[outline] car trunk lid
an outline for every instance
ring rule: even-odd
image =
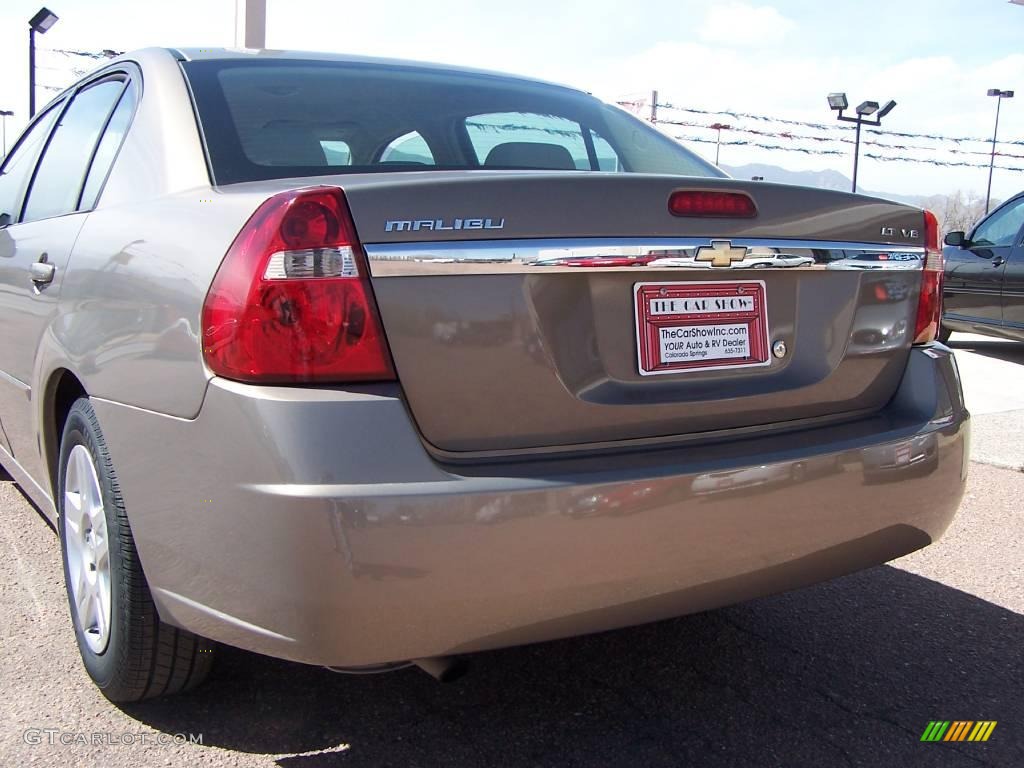
[[[439,451],[457,455],[573,447],[780,426],[871,411],[884,406],[898,386],[912,339],[922,263],[922,211],[893,202],[821,190],[726,180],[615,174],[484,171],[407,173],[345,178],[342,182],[369,262],[373,288],[398,376],[423,438]],[[690,189],[748,194],[758,207],[755,218],[679,217],[668,212],[672,193]],[[701,356],[686,349],[691,342],[729,341],[730,332],[739,335],[739,357],[718,347]],[[691,338],[693,328],[725,336]],[[661,343],[665,329],[677,337]]]

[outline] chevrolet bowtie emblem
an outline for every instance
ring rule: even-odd
[[[695,261],[710,262],[712,267],[729,267],[733,262],[743,260],[747,253],[747,247],[733,247],[730,240],[713,240],[709,247],[701,247],[696,251]]]

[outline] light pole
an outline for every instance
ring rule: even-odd
[[[896,105],[896,101],[890,100],[880,110],[877,102],[865,101],[856,107],[856,117],[845,116],[843,112],[849,107],[845,92],[830,93],[827,98],[831,110],[838,112],[837,117],[839,121],[856,123],[856,131],[852,191],[857,192],[857,185],[859,158],[859,149],[861,126],[865,124],[872,126],[880,126],[881,119],[891,112]],[[874,120],[866,119],[871,115],[877,113]]]
[[[35,115],[35,33],[44,34],[56,23],[58,17],[53,13],[43,6],[29,21],[30,30],[29,35],[29,120]]]
[[[14,115],[13,111],[4,110],[0,110],[0,121],[2,121],[2,145],[3,149],[0,153],[0,159],[6,158],[6,118]]]
[[[715,166],[719,166],[720,147],[721,141],[721,130],[730,130],[732,126],[728,124],[724,124],[717,122],[707,127],[717,131]]]
[[[262,49],[266,47],[266,0],[235,0],[235,46],[253,49]]]
[[[994,165],[994,158],[996,151],[997,138],[1001,103],[1003,98],[1011,98],[1015,95],[1013,90],[989,89],[986,94],[991,97],[997,97],[997,106],[990,161],[990,165],[985,207],[985,214],[988,214],[990,205],[991,189]]]

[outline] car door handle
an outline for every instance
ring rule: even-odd
[[[40,261],[32,264],[30,268],[30,274],[32,282],[37,285],[44,285],[52,282],[55,275],[55,266],[44,261]]]
[[[995,256],[992,260],[993,267],[998,267],[1003,265],[1006,261],[1003,257],[999,256]]]

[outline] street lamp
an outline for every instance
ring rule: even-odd
[[[852,189],[853,193],[857,191],[860,134],[862,125],[879,126],[882,118],[889,114],[896,105],[895,101],[890,100],[880,108],[878,103],[873,101],[864,101],[855,108],[856,117],[845,116],[843,113],[849,106],[846,94],[841,92],[828,94],[827,99],[830,109],[837,112],[837,119],[840,121],[856,123],[856,132]],[[871,115],[875,115],[874,119],[868,119]]]
[[[29,119],[35,115],[35,33],[44,34],[57,22],[58,17],[53,13],[43,6],[29,21],[30,30],[29,39]]]
[[[996,151],[997,137],[1001,102],[1003,98],[1012,98],[1015,92],[1011,90],[989,89],[986,94],[991,97],[997,97],[997,106],[994,133],[993,134],[989,173],[985,207],[985,215],[989,213],[992,180],[994,165],[994,158]]]
[[[0,121],[2,121],[2,143],[3,149],[0,153],[0,159],[6,157],[6,118],[14,115],[13,111],[4,110],[0,110]]]
[[[717,131],[716,150],[715,165],[719,167],[719,161],[721,137],[721,130],[728,130],[732,128],[732,126],[728,124],[724,124],[717,122],[707,127]]]

